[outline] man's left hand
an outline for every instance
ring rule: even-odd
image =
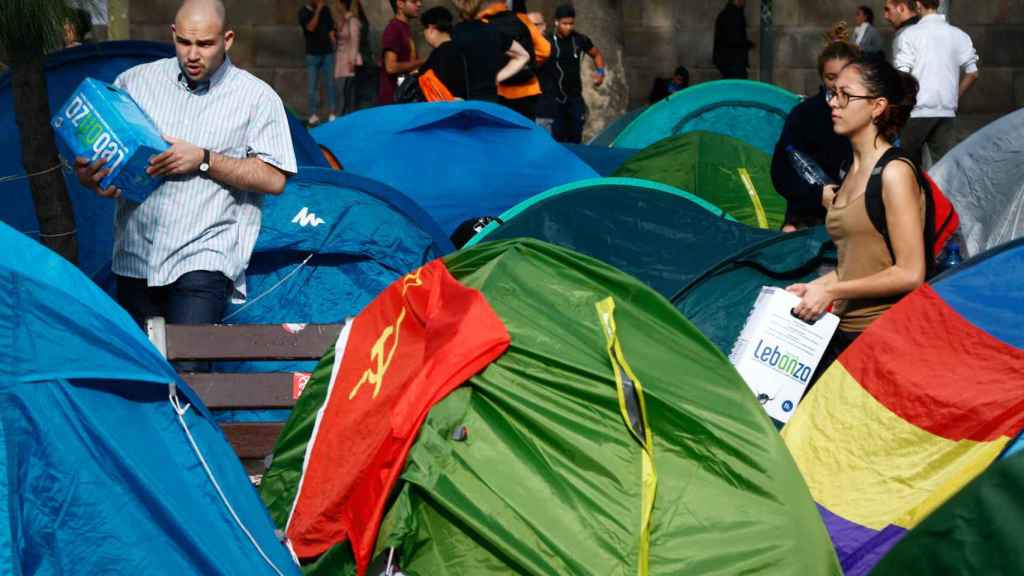
[[[160,177],[169,176],[182,176],[191,174],[196,172],[202,162],[204,154],[204,150],[190,143],[166,135],[162,138],[172,146],[168,150],[150,159],[149,166],[146,170],[147,174]]]
[[[595,72],[593,76],[594,87],[598,87],[602,85],[605,79],[605,75],[600,74]]]

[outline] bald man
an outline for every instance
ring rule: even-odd
[[[236,35],[228,26],[223,4],[218,0],[187,0],[180,6],[170,32],[178,56],[129,68],[114,83],[133,97],[154,122],[171,148],[151,159],[146,172],[164,178],[164,183],[141,205],[121,198],[116,188],[100,189],[98,184],[107,173],[103,160],[90,164],[84,157],[75,160],[79,181],[103,197],[116,198],[115,239],[112,268],[116,277],[119,303],[142,324],[147,317],[160,316],[174,324],[203,324],[220,322],[230,295],[245,296],[245,271],[260,228],[261,195],[282,193],[288,176],[296,173],[296,162],[282,100],[265,82],[232,65],[228,54]]]

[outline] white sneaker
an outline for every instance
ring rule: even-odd
[[[315,114],[314,114],[310,116],[308,120],[308,124],[311,126],[318,124],[320,122],[320,118]]]
[[[336,115],[334,114],[330,114],[328,118],[328,122],[332,122],[336,120]]]

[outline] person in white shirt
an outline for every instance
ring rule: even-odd
[[[954,122],[959,101],[978,78],[978,55],[969,36],[961,30],[947,23],[945,16],[938,13],[940,0],[917,0],[917,6],[922,18],[919,22],[905,30],[894,47],[894,66],[911,74],[921,83],[917,103],[901,136],[901,146],[920,167],[923,147],[926,143],[934,163],[956,144]]]
[[[892,41],[893,55],[897,52],[901,36],[904,31],[915,24],[920,20],[920,15],[917,14],[916,0],[885,0],[883,12],[884,17],[891,25],[895,33]]]

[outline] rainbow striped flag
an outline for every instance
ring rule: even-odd
[[[922,286],[877,321],[832,365],[806,398],[782,434],[819,507],[846,575],[866,574],[903,535],[986,469],[1024,428],[1024,336],[1020,328],[1024,319],[1024,291],[1020,289],[1024,266],[1024,250],[1019,243],[976,260],[931,285]]]

